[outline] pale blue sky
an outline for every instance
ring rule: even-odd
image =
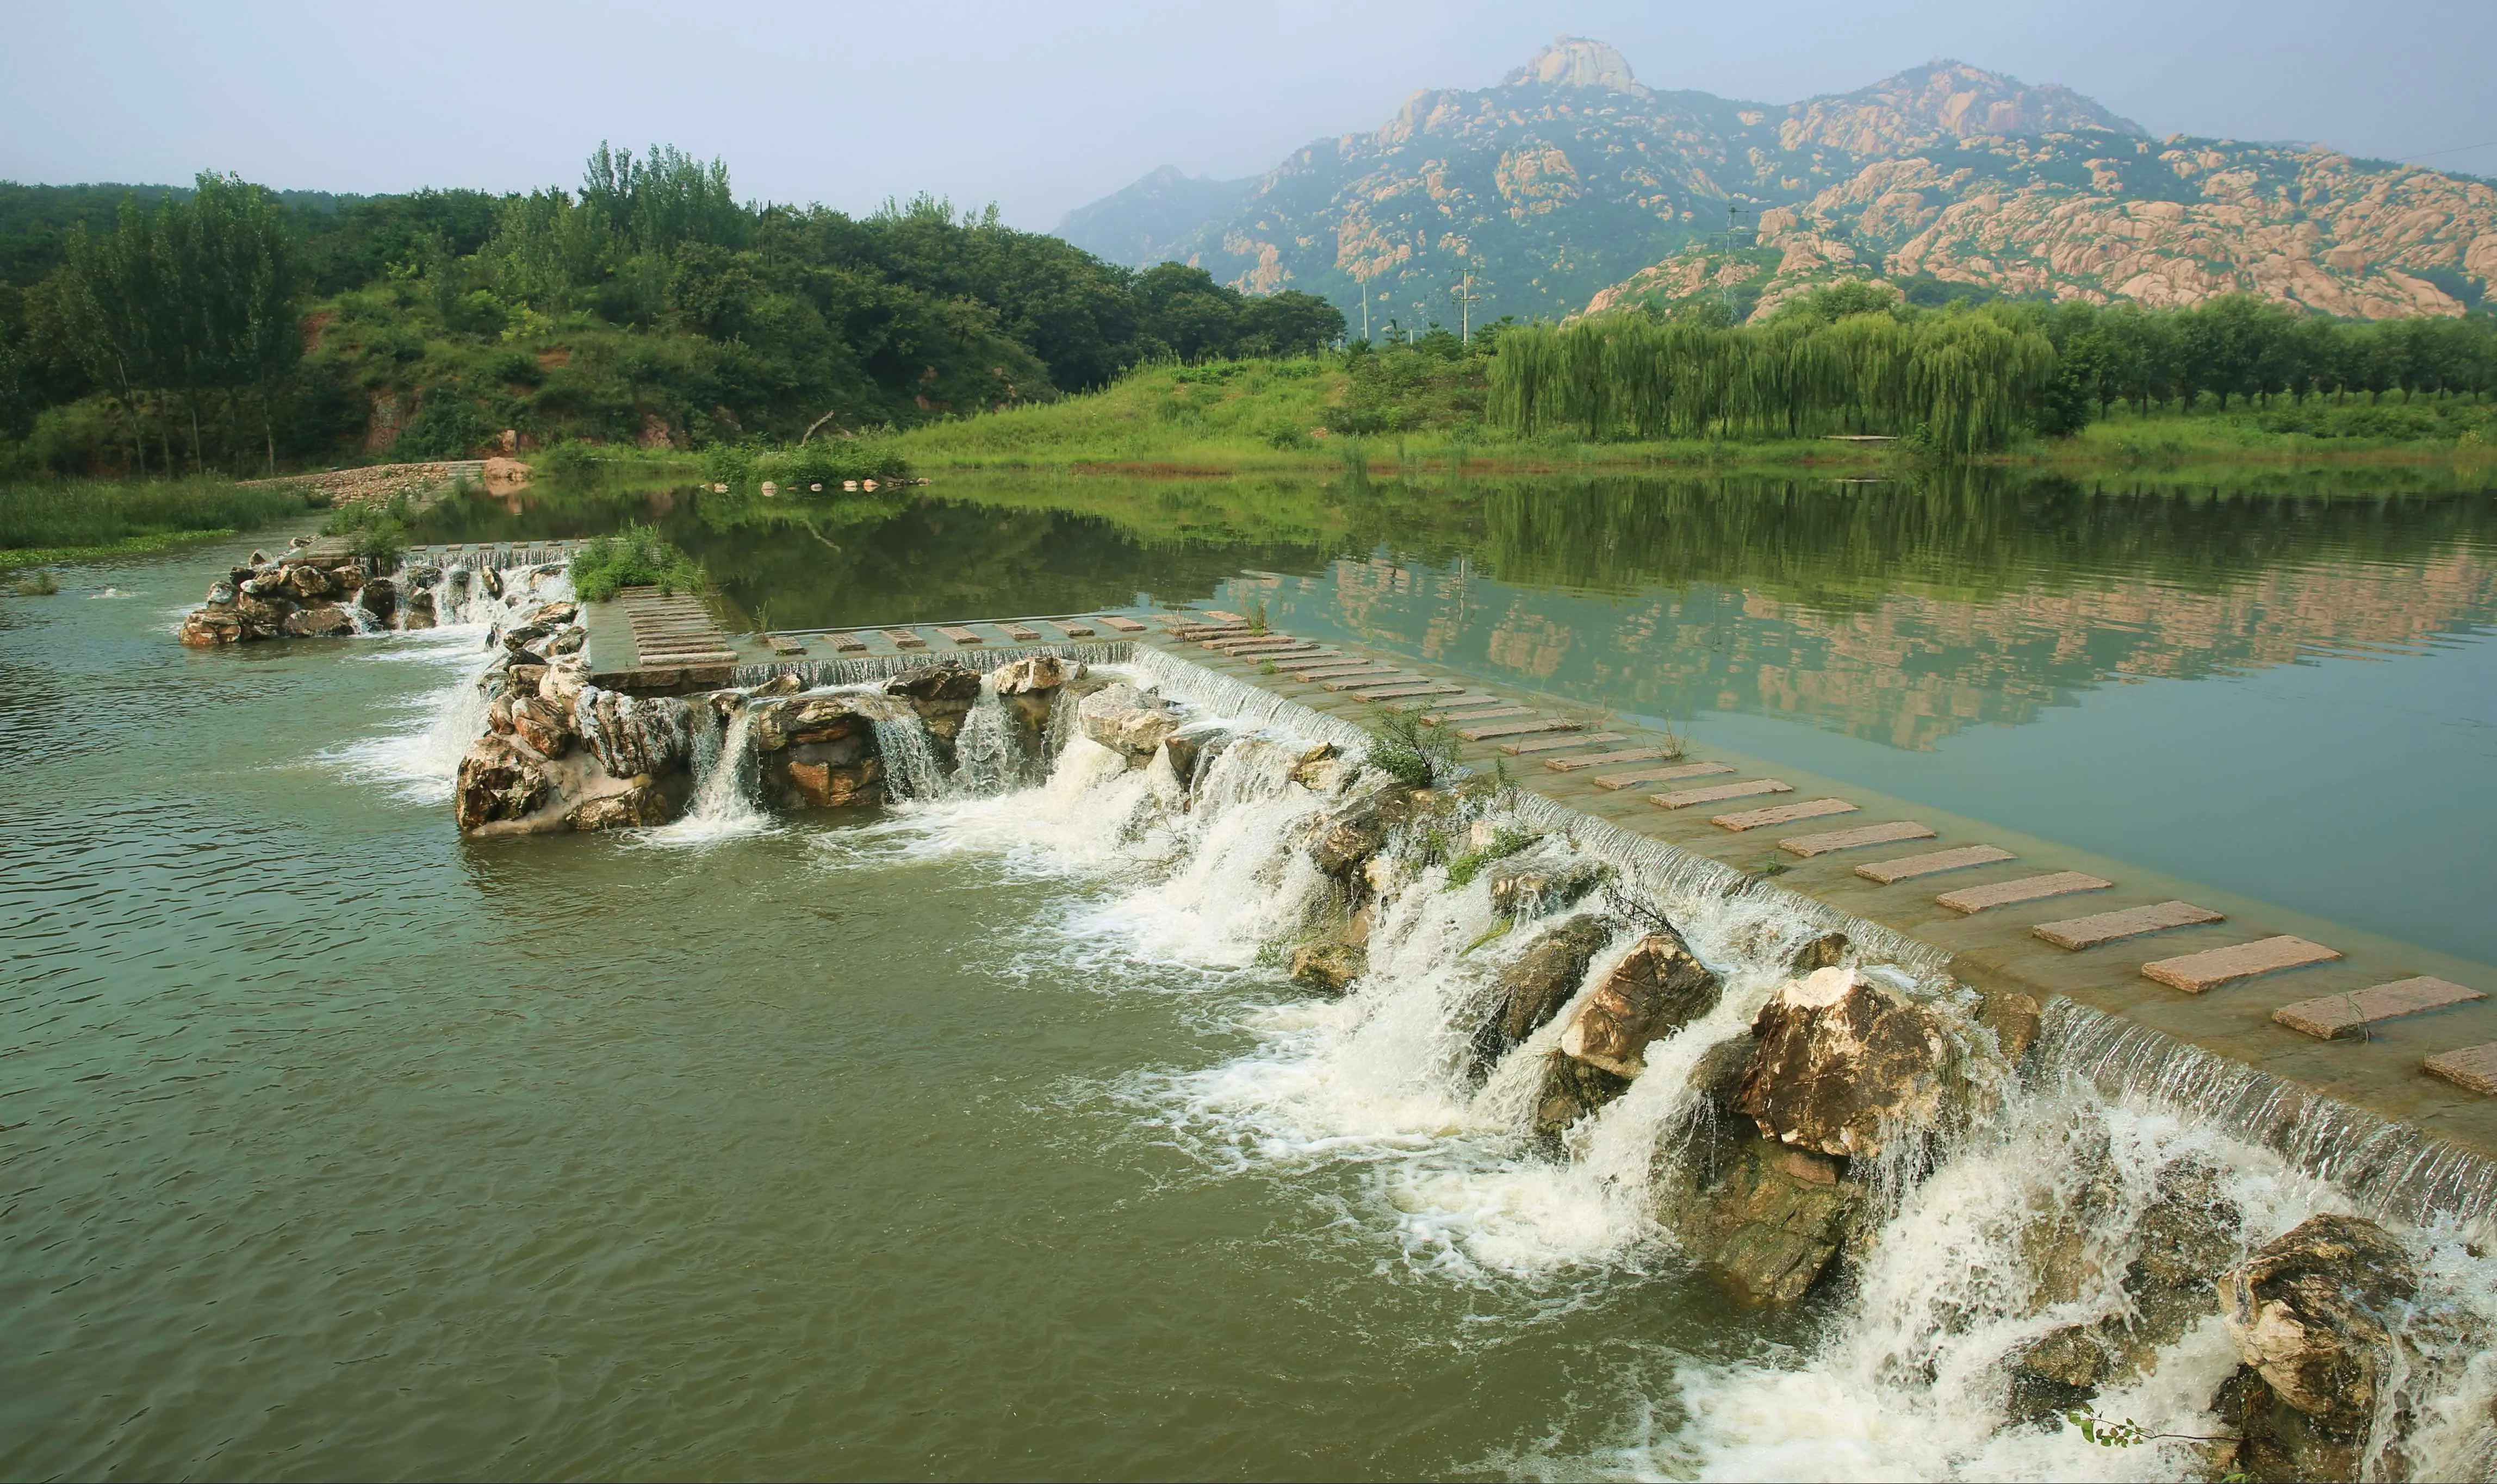
[[[655,140],[728,158],[740,194],[860,208],[925,189],[966,205],[996,200],[1012,223],[1036,228],[1166,162],[1194,174],[1253,174],[1313,138],[1375,127],[1416,87],[1488,85],[1561,30],[1613,42],[1649,84],[1776,102],[1850,89],[1940,54],[2079,89],[2154,131],[2320,141],[2353,151],[2497,175],[2497,3],[2447,0],[2381,8],[2300,0],[2029,5],[1981,1],[1766,0],[1746,5],[1267,0],[1257,5],[1087,4],[494,3],[435,0],[417,6],[9,1],[0,69],[0,178],[175,181],[212,165],[277,186],[372,192],[446,183],[503,189],[578,181],[580,159],[603,138],[638,147]]]

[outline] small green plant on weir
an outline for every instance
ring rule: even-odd
[[[347,538],[354,554],[389,564],[407,542],[407,521],[414,511],[413,500],[403,491],[384,503],[357,503],[335,509],[320,527],[325,535]]]
[[[48,570],[38,569],[16,580],[15,589],[19,596],[44,596],[56,595],[60,589],[57,581]]]
[[[1470,884],[1489,865],[1519,853],[1535,843],[1541,837],[1537,832],[1524,828],[1504,827],[1496,830],[1492,841],[1483,848],[1467,852],[1450,863],[1447,869],[1447,884],[1453,888],[1461,888]]]
[[[699,591],[707,584],[704,571],[692,557],[661,537],[655,527],[631,522],[615,534],[591,539],[575,557],[570,568],[576,596],[586,602],[608,602],[624,585],[656,585],[666,594]]]
[[[1371,730],[1368,761],[1406,787],[1416,789],[1438,787],[1459,776],[1458,740],[1442,731],[1424,729],[1417,711],[1394,711],[1384,714]]]
[[[2066,1420],[2079,1431],[2085,1439],[2102,1447],[2127,1448],[2160,1440],[2177,1440],[2206,1442],[2236,1442],[2242,1440],[2234,1435],[2205,1435],[2155,1432],[2129,1418],[2113,1419],[2076,1407],[2066,1414]]]
[[[1265,636],[1270,632],[1267,604],[1261,598],[1251,609],[1248,616],[1248,632],[1253,636]]]

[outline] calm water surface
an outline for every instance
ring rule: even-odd
[[[997,842],[943,845],[907,822],[806,822],[695,850],[595,837],[463,846],[451,832],[429,723],[479,636],[445,634],[195,655],[171,644],[170,622],[245,541],[173,558],[66,573],[60,597],[0,600],[0,1474],[58,1475],[1386,1475],[1691,1469],[1676,1376],[1790,1354],[1819,1320],[1741,1314],[1663,1255],[1583,1243],[1488,1206],[1462,1160],[1420,1180],[1393,1139],[1344,1157],[1228,1121],[1202,1095],[1210,1069],[1255,1072],[1284,994],[1271,970],[1159,954],[1132,921],[1133,872]],[[437,516],[438,539],[575,534],[651,517],[706,557],[740,613],[782,626],[901,621],[1209,598],[1697,730],[1712,740],[2491,961],[2489,765],[2497,756],[2497,510],[2485,494],[2321,499],[1615,483],[1521,488],[977,488],[828,513],[675,491],[563,495]]]

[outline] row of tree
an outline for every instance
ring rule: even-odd
[[[725,165],[660,146],[642,156],[601,145],[579,186],[499,198],[457,190],[350,201],[300,211],[235,178],[204,174],[193,190],[124,200],[112,222],[90,229],[92,205],[55,236],[15,235],[41,277],[0,286],[0,437],[37,435],[70,452],[47,462],[111,460],[137,469],[184,461],[236,467],[381,449],[413,458],[462,454],[506,426],[530,439],[667,437],[693,446],[897,424],[1096,388],[1139,361],[1304,354],[1342,337],[1339,311],[1309,294],[1245,295],[1181,264],[1136,271],[926,197],[867,215],[736,201]]]
[[[1846,284],[1817,292],[1763,322],[1735,326],[1702,312],[1670,318],[1636,309],[1506,331],[1488,368],[1491,421],[1520,434],[1568,427],[1584,437],[1803,437],[1841,433],[1913,435],[1955,454],[1997,448],[2023,431],[2067,434],[2122,404],[2136,412],[2268,403],[2274,398],[2497,394],[2497,321],[2485,316],[2355,323],[2298,315],[2278,304],[2236,295],[2180,311],[2011,302],[1924,311],[1894,302],[1877,285]]]
[[[86,372],[129,407],[132,464],[142,474],[148,467],[142,406],[153,412],[163,468],[174,465],[169,421],[176,405],[187,412],[195,464],[204,441],[199,427],[203,402],[219,395],[230,419],[239,411],[245,391],[258,396],[264,456],[274,471],[273,398],[301,354],[293,244],[283,225],[283,207],[261,189],[229,176],[202,174],[188,199],[167,199],[151,211],[125,201],[113,232],[98,235],[79,223],[70,234],[53,299],[60,334]]]

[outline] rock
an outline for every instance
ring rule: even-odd
[[[1978,1024],[1993,1031],[2005,1060],[2016,1064],[2036,1043],[2042,1028],[2042,1008],[2034,996],[2016,991],[1999,990],[1988,993],[1981,1001],[1976,1017]]]
[[[567,813],[563,822],[574,831],[587,832],[664,825],[678,817],[682,805],[673,792],[652,779],[636,778],[620,792],[600,795],[582,801]]]
[[[1584,981],[1590,961],[1614,936],[1611,923],[1591,915],[1572,918],[1545,934],[1502,970],[1496,982],[1492,1014],[1477,1029],[1470,1043],[1474,1068],[1482,1072],[1559,1012]]]
[[[254,576],[240,581],[237,585],[242,596],[285,599],[289,594],[288,584],[283,570]]]
[[[253,568],[265,566],[270,560],[264,551],[255,548],[247,559],[248,565]]]
[[[788,697],[752,703],[754,743],[759,751],[771,752],[804,744],[832,742],[840,739],[871,735],[876,719],[894,719],[905,713],[891,699],[867,692],[842,692],[834,694]]]
[[[444,573],[441,567],[430,564],[417,564],[404,569],[408,587],[421,590],[435,588],[442,584]]]
[[[263,637],[229,607],[210,607],[198,610],[187,616],[177,631],[177,639],[184,647],[208,647],[237,644]]]
[[[501,632],[498,639],[507,649],[517,651],[526,649],[553,636],[554,626],[535,623],[525,623]]]
[[[1575,1123],[1620,1096],[1630,1085],[1630,1079],[1556,1050],[1547,1057],[1545,1074],[1535,1107],[1534,1130],[1539,1139],[1554,1140]]]
[[[289,595],[299,599],[311,599],[332,596],[337,589],[332,574],[308,562],[286,566],[283,570],[285,589]]]
[[[1670,931],[1649,934],[1602,980],[1565,1030],[1560,1045],[1565,1054],[1627,1081],[1643,1071],[1643,1051],[1651,1041],[1673,1033],[1714,1009],[1722,993],[1721,980],[1692,955],[1685,942]]]
[[[2149,1206],[2136,1225],[2137,1253],[2125,1271],[2122,1285],[2139,1316],[2128,1335],[2131,1349],[2154,1348],[2174,1342],[2195,1322],[2220,1310],[2218,1279],[2238,1257],[2242,1212],[2221,1187],[2222,1171],[2197,1160],[2182,1160],[2162,1170]]]
[[[569,716],[562,709],[535,694],[530,694],[509,704],[513,729],[520,739],[542,757],[549,759],[561,758],[578,739],[569,724]]]
[[[404,606],[401,623],[402,628],[410,631],[433,629],[437,622],[437,605],[434,592],[429,588],[420,588],[408,595]]]
[[[359,604],[380,623],[388,627],[397,610],[398,594],[395,583],[389,578],[372,578],[365,583],[359,596]]]
[[[306,638],[344,637],[358,632],[355,619],[345,607],[331,601],[316,601],[308,604],[284,618],[280,624],[280,632],[288,637]]]
[[[525,622],[534,625],[544,625],[551,629],[573,623],[579,615],[579,605],[570,601],[556,601],[542,605],[525,616]]]
[[[1721,1142],[1711,1171],[1664,1214],[1688,1255],[1717,1271],[1748,1298],[1769,1304],[1791,1304],[1810,1290],[1842,1250],[1865,1193],[1832,1159],[1737,1132]]]
[[[205,601],[208,605],[230,608],[237,602],[239,595],[236,583],[231,580],[222,579],[212,584],[206,594]]]
[[[1351,815],[1321,820],[1318,833],[1309,849],[1310,857],[1322,872],[1337,878],[1352,877],[1385,843],[1386,826],[1375,811],[1364,809]]]
[[[990,673],[991,687],[1002,697],[1057,690],[1071,679],[1082,679],[1088,672],[1085,665],[1049,655],[1035,655],[1013,661]]]
[[[846,762],[794,756],[783,764],[790,799],[799,806],[833,808],[870,806],[884,802],[883,772],[880,758],[862,749],[860,755]]]
[[[585,646],[585,630],[580,625],[576,624],[563,628],[544,647],[550,657],[579,653]]]
[[[359,593],[368,581],[360,562],[351,562],[331,568],[333,592],[342,596]]]
[[[1157,698],[1147,696],[1125,683],[1113,684],[1083,698],[1078,710],[1078,723],[1088,738],[1125,755],[1132,766],[1141,766],[1179,726],[1179,717]]]
[[[2100,1336],[2098,1326],[2075,1324],[2052,1331],[2012,1355],[2009,1362],[2011,1390],[2007,1411],[2013,1421],[2039,1424],[2089,1404],[2118,1368],[2117,1361]]]
[[[1846,933],[1832,931],[1811,940],[1797,950],[1789,963],[1789,973],[1798,976],[1807,975],[1824,968],[1840,966],[1853,946]]]
[[[500,599],[504,593],[504,584],[498,571],[490,566],[479,570],[478,579],[484,591],[490,597]]]
[[[585,672],[576,665],[553,663],[542,670],[538,682],[538,693],[547,700],[562,708],[566,714],[570,715],[585,688],[586,681]]]
[[[1934,1013],[1845,967],[1826,967],[1786,985],[1763,1006],[1753,1027],[1761,1040],[1732,1106],[1754,1120],[1763,1134],[1790,1145],[1833,1155],[1871,1155],[1900,1132],[1933,1126],[1938,1121],[1950,1044]]]
[[[1361,948],[1338,942],[1308,944],[1296,950],[1291,961],[1290,973],[1294,983],[1324,994],[1339,995],[1346,994],[1367,966],[1366,952]]]
[[[2323,1436],[2352,1441],[2364,1440],[2380,1393],[2397,1364],[2394,1335],[2418,1285],[2418,1276],[2404,1248],[2377,1224],[2360,1216],[2329,1215],[2314,1216],[2260,1249],[2223,1278],[2223,1320],[2242,1358],[2284,1404],[2310,1418]]]
[[[530,481],[531,465],[515,458],[497,456],[484,460],[481,472],[484,489],[490,493],[505,493],[524,486]]]
[[[686,701],[680,698],[639,697],[584,687],[574,705],[575,728],[600,768],[613,777],[655,776],[685,771],[690,760],[693,711]]]
[[[886,693],[917,702],[955,701],[968,703],[979,696],[981,679],[980,674],[952,660],[914,668],[886,679],[883,688]]]
[[[1183,729],[1164,739],[1161,749],[1175,775],[1184,788],[1192,786],[1197,774],[1206,759],[1210,745],[1226,734],[1213,730],[1189,731]]]
[[[290,600],[282,597],[254,595],[248,592],[246,584],[246,592],[237,600],[236,611],[244,621],[265,630],[267,635],[273,636],[278,632],[284,622],[296,610],[296,605]]]
[[[472,832],[494,822],[518,819],[534,811],[552,796],[553,785],[537,760],[527,755],[508,737],[492,733],[474,742],[458,768],[456,788],[457,820],[461,832]]]
[[[1487,874],[1489,896],[1495,911],[1506,917],[1539,916],[1561,910],[1586,898],[1612,877],[1612,868],[1594,860],[1574,859],[1557,863],[1513,857],[1491,868]]]
[[[1331,796],[1341,791],[1359,771],[1350,759],[1344,757],[1333,742],[1319,742],[1305,750],[1289,774],[1292,780],[1320,794]]]

